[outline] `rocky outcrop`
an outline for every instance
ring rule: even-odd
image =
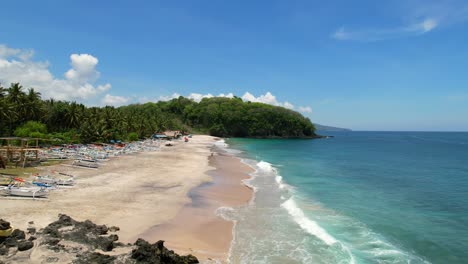
[[[0,219],[0,230],[6,230],[10,228],[11,227],[9,222],[2,219]]]
[[[100,264],[115,263],[116,259],[118,259],[114,256],[111,256],[103,254],[96,252],[86,252],[86,253],[78,255],[76,259],[73,262],[73,264],[87,264],[91,263],[96,264]]]
[[[97,225],[88,220],[81,222],[73,220],[72,218],[66,215],[60,215],[58,220],[50,224],[41,232],[48,237],[47,244],[57,245],[57,240],[59,241],[62,239],[75,242],[89,246],[92,249],[100,249],[104,251],[111,251],[115,246],[114,242],[118,241],[118,236],[114,234],[108,236],[108,228],[104,225]]]
[[[137,248],[133,250],[131,254],[131,258],[137,261],[137,263],[153,264],[179,264],[177,263],[186,264],[199,263],[197,258],[192,255],[182,256],[177,255],[174,251],[167,249],[164,245],[164,241],[161,240],[153,244],[151,244],[146,241],[142,239],[138,239],[135,244]]]
[[[26,235],[24,231],[18,229],[14,229],[11,233],[12,228],[9,222],[2,219],[0,219],[0,231],[4,231],[0,237],[0,256],[8,255],[11,249],[19,251],[25,251],[30,249],[33,247],[34,243],[26,239]]]
[[[29,241],[22,241],[18,242],[17,249],[18,247],[18,251],[25,251],[31,249],[34,245],[34,243],[28,240]]]
[[[20,251],[36,250],[41,253],[35,255],[42,255],[40,263],[66,263],[83,264],[87,263],[106,264],[110,263],[119,264],[131,264],[135,263],[150,264],[186,264],[199,263],[197,258],[193,255],[181,256],[170,250],[164,246],[164,241],[159,241],[153,244],[139,238],[134,245],[124,245],[118,241],[118,235],[111,233],[116,232],[120,229],[114,226],[109,228],[105,225],[98,225],[88,220],[82,222],[77,221],[66,215],[59,215],[59,219],[43,229],[38,231],[33,227],[28,228],[28,234],[22,231],[17,229],[12,232],[10,236],[3,238],[0,242],[0,262],[13,263],[17,262],[16,256]],[[0,219],[0,228],[10,229],[10,224],[7,222]],[[127,252],[119,255],[105,253],[119,247],[119,251]],[[103,253],[95,251],[101,249]]]

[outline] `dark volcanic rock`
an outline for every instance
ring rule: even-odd
[[[34,235],[36,232],[36,228],[32,227],[28,228],[27,227],[28,234]]]
[[[12,237],[8,237],[4,240],[3,245],[5,245],[7,247],[16,247],[18,242],[16,238]]]
[[[114,242],[118,240],[118,235],[103,236],[108,234],[108,227],[104,225],[97,225],[89,220],[83,222],[77,221],[66,215],[60,215],[58,220],[48,225],[42,232],[52,238],[64,239],[88,245],[95,249],[97,248],[106,251],[111,251],[115,246]]]
[[[42,244],[46,244],[50,246],[54,246],[58,244],[60,241],[60,239],[56,238],[48,238],[50,239],[46,239]]]
[[[108,231],[108,230],[107,226],[103,225],[97,225],[89,220],[84,221],[86,222],[80,223],[83,228],[94,233],[98,235],[106,235]]]
[[[34,245],[34,243],[30,241],[22,241],[18,243],[18,250],[21,251],[25,251],[31,249]]]
[[[120,230],[120,228],[116,226],[112,226],[109,228],[109,232],[116,232]]]
[[[44,227],[43,233],[50,236],[51,237],[53,237],[57,238],[61,237],[61,235],[59,231],[58,232],[58,228],[52,227],[50,225],[45,228]]]
[[[28,234],[16,228],[9,237],[4,237],[0,238],[0,255],[16,254],[16,250],[9,252],[9,247],[17,247],[19,252],[29,250],[34,247],[33,241],[39,238],[40,243],[37,247],[44,247],[51,252],[62,252],[76,258],[72,263],[77,264],[93,263],[96,264],[119,263],[164,264],[186,264],[199,263],[198,259],[193,255],[181,256],[168,249],[164,245],[164,241],[159,241],[153,244],[151,244],[142,239],[138,239],[133,250],[129,253],[118,255],[109,255],[95,252],[95,249],[100,249],[104,251],[111,251],[116,247],[128,247],[122,243],[118,242],[119,237],[115,234],[109,234],[109,232],[115,232],[120,229],[114,226],[109,228],[105,225],[98,225],[88,220],[82,222],[77,221],[66,215],[59,215],[59,219],[38,232],[32,227],[28,228]],[[60,262],[59,258],[53,257],[48,257],[45,263]],[[0,220],[0,226],[10,228],[10,224],[4,220]],[[69,241],[81,244],[76,246]]]
[[[6,255],[8,254],[9,248],[3,245],[0,245],[0,256],[2,255]]]
[[[2,219],[0,219],[0,230],[6,230],[10,228],[11,227],[9,222]]]
[[[180,256],[173,251],[167,249],[164,245],[164,241],[161,240],[153,244],[151,244],[146,241],[142,239],[138,239],[135,244],[138,247],[132,251],[131,256],[132,259],[136,260],[137,263],[152,264],[186,264],[199,263],[198,259],[194,255]]]
[[[26,237],[25,232],[18,229],[15,229],[10,236],[11,237],[15,238],[19,240],[20,239],[25,239]]]
[[[59,215],[59,220],[56,221],[50,224],[46,227],[44,228],[43,233],[49,235],[49,236],[58,238],[61,237],[61,232],[60,234],[59,229],[65,227],[72,226],[77,222],[70,217],[66,215]]]
[[[55,263],[59,261],[59,258],[57,257],[47,257],[46,259],[46,263]]]
[[[73,264],[90,264],[88,263],[97,264],[107,264],[114,263],[116,257],[102,254],[101,253],[93,252],[92,253],[88,252],[87,253],[79,255],[77,259],[73,261]]]

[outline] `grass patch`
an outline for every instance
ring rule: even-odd
[[[41,162],[41,167],[48,166],[59,165],[68,161],[69,160],[47,160],[49,161]]]
[[[7,169],[0,169],[0,174],[10,174],[16,176],[16,177],[27,178],[32,174],[41,172],[39,168],[43,168],[49,166],[58,165],[63,163],[67,161],[68,160],[50,160],[45,162],[41,162],[39,166],[31,167],[27,167],[23,168],[19,166],[17,168],[13,165],[7,165]]]

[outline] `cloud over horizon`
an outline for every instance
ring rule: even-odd
[[[7,85],[18,82],[25,88],[32,88],[41,93],[44,99],[52,98],[58,100],[63,100],[76,101],[87,104],[94,102],[103,105],[119,106],[136,102],[140,103],[162,101],[166,101],[182,96],[176,92],[169,96],[160,96],[152,100],[147,98],[140,98],[138,101],[136,96],[119,96],[110,94],[111,84],[107,83],[103,84],[96,84],[100,77],[100,72],[96,70],[99,62],[98,58],[88,54],[70,54],[70,64],[71,68],[65,72],[63,79],[57,78],[50,72],[48,61],[33,61],[34,50],[28,50],[11,48],[5,45],[0,44],[0,84]],[[312,113],[311,106],[301,106],[297,107],[287,101],[281,102],[270,92],[256,96],[249,92],[245,92],[240,98],[244,101],[257,102],[283,107],[305,113]],[[205,94],[195,93],[191,93],[185,97],[193,100],[198,103],[204,98],[220,97],[233,98],[234,94],[230,93],[214,95],[210,93]]]
[[[248,102],[248,101],[252,102],[256,102],[273,105],[275,106],[279,106],[304,113],[312,113],[312,108],[309,106],[304,106],[296,107],[288,101],[282,102],[278,101],[276,97],[270,91],[264,94],[257,97],[253,95],[253,94],[249,92],[245,92],[243,96],[240,97],[243,101]],[[207,94],[191,93],[185,97],[193,100],[196,102],[200,102],[204,98],[221,97],[232,98],[235,96],[233,93],[229,93],[225,94],[223,93],[216,95],[216,96],[210,93]],[[179,97],[182,95],[175,93],[169,96],[160,96],[154,100],[150,100],[146,98],[144,98],[138,102],[142,103],[153,101],[153,102],[162,101],[168,101]]]
[[[33,61],[34,50],[28,50],[16,49],[0,44],[0,83],[6,85],[19,82],[23,87],[27,88],[32,87],[42,94],[42,98],[51,98],[59,100],[68,100],[84,102],[103,94],[111,89],[111,84],[108,83],[95,85],[101,74],[96,69],[98,62],[97,58],[89,54],[70,54],[70,61],[71,68],[65,73],[63,79],[57,78],[49,71],[49,63],[46,61]]]

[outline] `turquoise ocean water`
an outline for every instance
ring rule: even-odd
[[[226,139],[229,148],[240,150],[242,153],[233,152],[256,170],[246,183],[255,189],[255,198],[247,205],[240,208],[219,208],[219,214],[236,222],[233,245],[230,254],[230,263],[468,263],[468,133],[382,132],[322,132],[335,138],[316,140],[278,140]]]

